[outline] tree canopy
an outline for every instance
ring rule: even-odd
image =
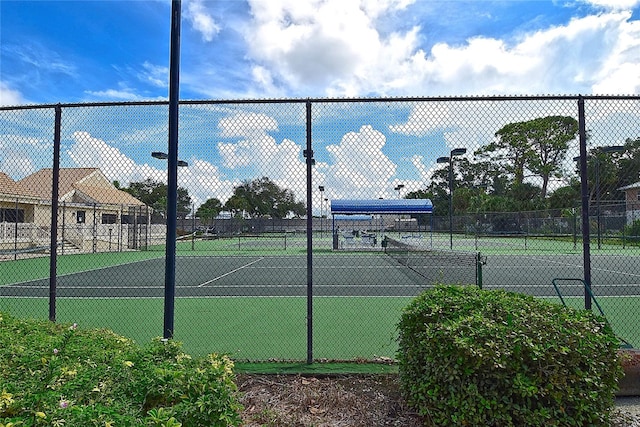
[[[570,141],[577,139],[578,123],[574,118],[561,116],[549,116],[528,121],[508,124],[496,132],[496,140],[476,151],[473,157],[454,157],[452,181],[453,189],[453,205],[455,214],[489,212],[513,212],[546,209],[565,209],[580,206],[581,194],[580,176],[575,164],[566,160],[571,151]],[[601,201],[624,199],[624,195],[618,188],[637,182],[640,175],[640,138],[627,139],[621,150],[612,152],[599,146],[593,146],[588,150],[587,165],[587,179],[591,200],[595,200],[599,182]],[[449,204],[449,163],[444,163],[433,172],[431,181],[425,189],[408,193],[407,198],[429,198],[433,201],[437,216],[448,214]],[[549,184],[553,179],[564,181],[565,185],[549,189]]]
[[[127,192],[154,209],[155,212],[166,218],[168,188],[167,184],[148,178],[141,182],[131,182],[128,188],[120,188]],[[192,202],[187,189],[182,187],[178,187],[177,192],[177,214],[178,218],[184,219],[191,210],[191,204]]]
[[[540,197],[545,199],[550,178],[562,178],[562,164],[565,158],[570,141],[576,138],[578,131],[578,122],[574,118],[565,116],[548,116],[527,121],[507,124],[495,133],[497,140],[475,152],[476,156],[498,166],[495,172],[502,172],[512,176],[514,188],[520,187],[527,176],[539,177],[542,181]]]
[[[211,222],[223,209],[223,204],[219,199],[215,198],[209,198],[206,202],[199,206],[196,212],[196,216],[204,222]]]
[[[234,193],[227,201],[224,207],[235,215],[243,213],[247,214],[252,217],[259,217],[284,218],[292,215],[300,217],[306,215],[306,209],[304,203],[295,201],[295,197],[292,191],[288,189],[283,189],[266,176],[252,181],[245,181],[240,185],[234,188]]]

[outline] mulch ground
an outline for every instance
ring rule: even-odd
[[[252,375],[240,374],[236,382],[242,395],[241,401],[245,408],[242,414],[244,426],[265,426],[300,427],[304,426],[329,427],[347,426],[352,427],[392,426],[413,427],[422,426],[423,422],[419,416],[406,407],[400,393],[397,375],[335,375],[323,377],[309,377],[297,375]]]

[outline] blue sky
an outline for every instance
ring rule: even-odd
[[[182,0],[180,97],[185,100],[270,98],[574,94],[611,94],[636,95],[640,93],[640,0],[523,1],[329,0]],[[0,0],[0,105],[157,100],[167,100],[171,1],[123,0],[41,0]],[[265,159],[287,159],[291,172],[279,178],[284,182],[300,175],[304,140],[299,125],[289,123],[275,111],[222,111],[204,114],[212,120],[211,133],[181,140],[180,154],[194,165],[184,174],[195,183],[190,190],[201,202],[212,194],[228,197],[234,185],[248,175],[269,172]],[[350,137],[362,144],[382,139],[369,160],[386,171],[362,179],[369,183],[360,190],[368,195],[391,196],[394,183],[407,182],[408,190],[424,187],[434,160],[456,144],[443,128],[406,132],[402,126],[421,116],[413,104],[400,108],[385,121],[376,121],[382,107],[373,108],[370,118],[360,116],[346,120],[325,120],[332,125],[316,134],[323,147],[317,150],[318,165],[314,181],[332,183],[333,197],[358,195],[346,192],[354,183],[337,177],[354,174],[345,172]],[[166,136],[166,113],[154,110],[152,117],[137,122],[134,130],[126,121],[119,127],[102,128],[87,117],[65,130],[63,164],[70,166],[95,166],[110,170],[109,177],[124,182],[147,175],[163,179],[163,167],[147,159],[147,152]],[[17,179],[46,164],[36,156],[33,141],[48,138],[36,129],[22,131],[3,121],[0,127],[0,170]],[[428,150],[412,143],[429,134],[432,142]],[[115,166],[109,156],[121,157],[129,172]],[[105,155],[78,155],[84,145]],[[224,120],[235,121],[235,131],[223,130]],[[137,134],[136,150],[123,142]],[[475,143],[486,142],[487,135],[475,136]],[[460,123],[447,124],[462,129]]]
[[[640,91],[639,2],[634,0],[590,1],[428,1],[394,0],[348,1],[182,0],[181,98],[188,99],[220,99],[276,97],[465,95],[480,94],[613,93],[636,94]],[[0,102],[7,104],[167,99],[168,87],[170,1],[122,0],[101,1],[1,0],[0,5],[1,32],[0,69]],[[541,72],[561,69],[557,79],[540,79]],[[625,82],[613,82],[606,76],[625,75]],[[599,64],[584,71],[580,64]]]

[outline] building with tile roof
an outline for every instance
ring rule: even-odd
[[[130,194],[115,187],[98,168],[61,168],[59,172],[58,187],[58,225],[62,239],[86,252],[88,243],[93,251],[109,246],[112,250],[115,241],[118,247],[138,247],[139,225],[148,224],[151,209]],[[53,183],[53,169],[44,168],[18,181],[14,181],[7,175],[0,172],[0,224],[4,224],[0,230],[0,242],[17,245],[17,240],[21,241],[23,247],[46,245],[46,239],[50,238]]]

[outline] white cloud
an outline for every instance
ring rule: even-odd
[[[21,93],[17,90],[11,88],[8,84],[4,82],[0,82],[0,106],[13,106],[20,105],[26,103],[24,98]]]
[[[268,2],[257,0],[249,2],[255,25],[248,26],[245,36],[252,57],[269,68],[294,88],[333,86],[340,85],[342,77],[346,75],[362,76],[368,64],[375,60],[381,41],[372,21],[373,17],[367,14],[376,15],[380,14],[382,5],[373,8],[374,3],[369,1],[370,9],[361,8],[359,3],[351,1],[294,1]],[[351,90],[348,86],[345,90]]]
[[[640,0],[585,0],[586,3],[609,10],[628,10],[632,9],[636,7],[640,4]]]
[[[262,113],[239,113],[232,116],[221,119],[218,124],[218,127],[221,131],[221,137],[249,137],[255,135],[260,135],[264,134],[268,131],[276,131],[278,128],[276,120]]]
[[[79,131],[72,134],[73,144],[66,152],[76,167],[95,167],[100,169],[110,181],[116,180],[125,185],[132,182],[139,182],[149,178],[166,184],[167,176],[166,170],[153,167],[146,163],[142,164],[137,163],[122,152],[119,148],[111,146],[101,139],[94,137],[88,132]],[[189,167],[178,169],[178,185],[187,189],[196,208],[209,198],[218,197],[223,203],[233,192],[233,187],[239,183],[223,179],[217,167],[207,161],[194,158],[189,160]]]
[[[211,42],[216,34],[220,33],[220,26],[215,21],[207,12],[202,0],[190,0],[187,4],[186,16],[195,30],[201,33],[202,39],[207,42]]]
[[[129,101],[140,100],[140,96],[134,92],[128,89],[109,89],[102,91],[86,91],[87,94],[100,98],[111,100]]]
[[[51,139],[43,139],[15,134],[5,134],[0,136],[0,171],[5,173],[17,180],[22,178],[36,171],[39,167],[38,163],[41,163],[45,158],[48,162],[53,145]]]
[[[306,164],[302,156],[302,147],[291,140],[285,138],[280,144],[268,132],[278,130],[278,124],[275,119],[264,114],[250,113],[239,113],[219,120],[218,126],[221,131],[220,136],[227,138],[238,138],[238,141],[227,143],[218,142],[218,150],[223,160],[223,165],[231,169],[250,168],[256,177],[266,176],[282,187],[293,191],[297,200],[304,200],[306,185]]]
[[[196,208],[210,198],[216,198],[224,203],[233,193],[233,188],[241,183],[222,179],[221,175],[217,167],[208,161],[193,158],[189,162],[189,167],[178,169],[178,185],[187,189]]]
[[[415,63],[414,75],[421,77],[413,83],[431,93],[435,90],[444,95],[477,94],[530,94],[587,93],[598,90],[600,82],[606,80],[608,75],[619,69],[640,64],[640,54],[636,54],[640,43],[637,36],[637,21],[629,21],[630,15],[627,11],[571,20],[567,25],[555,27],[527,34],[511,45],[502,40],[483,37],[475,37],[462,46],[452,46],[441,43],[432,48],[429,56],[420,57]],[[619,83],[615,93],[633,93],[637,90],[635,79]],[[427,81],[433,87],[427,88]]]
[[[277,130],[277,124],[274,119],[264,114],[250,113],[239,113],[232,116],[221,119],[218,124],[218,127],[221,131],[220,136],[226,138],[243,138],[242,140],[232,143],[218,143],[218,149],[224,160],[224,166],[232,169],[249,166],[252,162],[255,155],[275,146],[275,139],[267,134],[267,132]]]
[[[101,170],[109,180],[117,180],[122,183],[141,181],[147,178],[151,178],[162,181],[166,180],[166,173],[146,164],[142,165],[135,164],[135,161],[128,157],[117,148],[109,145],[101,139],[93,137],[89,132],[77,131],[72,134],[73,143],[67,152],[76,167],[91,167],[100,168]]]
[[[612,12],[572,19],[566,24],[521,34],[518,39],[511,40],[477,36],[459,45],[436,43],[428,52],[423,49],[422,31],[429,23],[390,33],[382,33],[378,28],[381,17],[398,9],[409,7],[409,2],[356,2],[337,0],[300,2],[292,0],[273,2],[249,1],[254,23],[246,27],[245,34],[250,57],[255,63],[254,83],[273,94],[274,82],[296,94],[323,93],[329,96],[393,95],[426,96],[431,95],[599,93],[632,94],[639,92],[637,68],[640,64],[640,21],[631,20],[631,12],[618,10],[638,5],[638,0],[621,0],[610,4]]]
[[[329,153],[332,160],[331,165],[327,167],[326,178],[327,187],[332,191],[332,197],[374,198],[389,196],[385,189],[385,183],[392,183],[391,178],[395,175],[396,166],[382,151],[387,139],[384,134],[367,125],[361,127],[358,132],[350,132],[344,135],[338,145],[329,145],[325,148]]]
[[[36,171],[37,169],[32,157],[32,153],[20,148],[16,148],[11,144],[4,144],[0,139],[0,171],[5,173],[16,180],[24,177]]]

